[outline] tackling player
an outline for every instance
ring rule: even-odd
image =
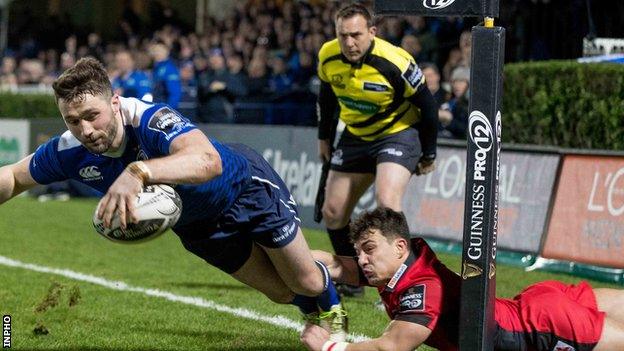
[[[330,163],[325,189],[325,198],[322,213],[335,252],[339,255],[351,256],[356,255],[348,238],[350,216],[359,199],[371,184],[375,183],[377,205],[401,211],[401,201],[412,173],[423,174],[433,171],[436,154],[437,120],[438,106],[424,83],[424,76],[411,55],[404,50],[376,37],[371,15],[363,5],[353,4],[340,9],[335,18],[337,38],[324,44],[319,53],[318,75],[321,81],[318,103],[319,119],[319,153],[323,162]],[[332,154],[330,142],[333,124],[337,123],[333,115],[339,107],[339,119],[347,125]],[[346,294],[357,294],[362,291],[344,288]]]
[[[324,262],[329,268],[334,280],[356,285],[369,285],[377,287],[387,313],[392,320],[382,335],[375,339],[359,343],[334,342],[327,340],[327,332],[314,325],[307,325],[301,338],[310,351],[340,351],[375,350],[410,351],[423,344],[445,351],[458,350],[458,333],[461,278],[442,264],[423,239],[410,237],[406,220],[403,214],[386,208],[379,208],[373,211],[365,213],[353,223],[350,234],[357,253],[357,261],[351,257],[337,256],[321,251],[313,251],[314,256]],[[574,286],[555,281],[546,281],[529,286],[513,299],[497,298],[495,304],[495,318],[497,326],[494,343],[494,350],[535,351],[547,351],[624,350],[624,291],[612,289],[593,289],[586,281]]]
[[[320,306],[323,319],[329,323],[335,339],[344,339],[346,324],[345,315],[327,269],[322,263],[314,261],[301,230],[295,202],[280,177],[260,155],[244,145],[227,145],[209,139],[191,123],[168,105],[148,103],[134,98],[124,98],[113,94],[105,68],[94,58],[85,58],[63,73],[53,84],[56,100],[62,116],[69,130],[39,147],[35,153],[16,163],[0,168],[0,204],[35,185],[68,179],[74,179],[105,194],[100,202],[98,216],[109,227],[114,214],[119,214],[122,228],[130,221],[136,222],[132,201],[145,185],[161,183],[174,184],[183,202],[183,210],[180,218],[173,229],[186,249],[242,282],[258,290],[277,303],[297,305],[305,315],[318,315]]]

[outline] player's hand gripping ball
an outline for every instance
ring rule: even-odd
[[[97,218],[97,207],[93,218],[93,223],[94,227],[99,234],[108,239],[116,242],[125,243],[135,243],[153,239],[175,225],[181,214],[182,210],[182,202],[178,193],[171,187],[167,185],[151,185],[144,188],[143,191],[137,194],[134,206],[138,221],[137,223],[127,223],[126,229],[121,229],[118,213],[114,216],[110,228],[105,228],[103,220]]]

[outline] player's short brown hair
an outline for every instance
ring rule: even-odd
[[[101,63],[97,59],[90,57],[79,59],[75,65],[68,69],[59,77],[55,81],[52,86],[55,94],[56,101],[61,100],[69,102],[82,100],[88,94],[95,95],[103,95],[109,98],[112,96],[112,87],[105,69]]]
[[[393,239],[399,237],[406,239],[409,243],[410,237],[409,228],[404,213],[395,211],[389,208],[377,208],[373,210],[365,212],[358,217],[350,226],[350,238],[353,243],[368,235],[371,231],[376,229],[380,231],[382,235],[388,239]]]
[[[360,15],[364,17],[367,23],[368,29],[374,25],[373,18],[371,14],[366,7],[358,3],[354,3],[343,7],[336,13],[335,18],[336,23],[340,19],[348,19]]]

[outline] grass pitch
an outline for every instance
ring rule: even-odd
[[[95,284],[63,275],[0,264],[0,313],[12,316],[12,349],[20,350],[304,350],[298,340],[298,333],[290,326],[244,318],[240,314],[251,312],[263,318],[280,316],[299,323],[300,317],[295,307],[274,304],[258,292],[243,285],[184,250],[176,236],[170,231],[154,241],[133,245],[116,244],[98,236],[91,225],[91,218],[96,205],[96,200],[77,200],[40,203],[30,198],[20,197],[0,206],[0,256],[49,269],[64,269],[105,279],[106,284]],[[373,307],[378,295],[369,287],[364,298],[344,300],[350,315],[350,332],[373,337],[380,335],[389,321],[385,313]],[[556,279],[568,282],[579,282],[579,278],[542,272],[525,273],[521,268],[499,265],[497,285],[498,296],[511,297],[528,284],[547,279]],[[148,292],[169,293],[173,296],[198,298],[205,303],[232,308],[217,310],[154,296]],[[304,230],[311,248],[330,249],[329,239],[319,231]],[[460,257],[440,254],[442,261],[454,270],[459,270]],[[593,286],[616,286],[592,281]],[[425,346],[418,350],[432,350]]]

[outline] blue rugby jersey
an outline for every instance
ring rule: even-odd
[[[142,100],[144,96],[151,93],[151,82],[147,74],[141,71],[137,70],[133,70],[131,73],[125,76],[120,76],[113,79],[112,84],[113,90],[120,89],[123,91],[122,94],[125,97],[134,97]]]
[[[181,98],[182,92],[181,81],[179,71],[177,67],[171,59],[167,59],[163,61],[156,62],[154,66],[152,79],[153,83],[153,96],[155,102],[161,102],[169,104],[172,108],[177,108]]]
[[[168,155],[171,142],[177,137],[196,128],[191,122],[165,104],[150,104],[134,98],[120,98],[122,118],[124,123],[125,133],[124,146],[114,155],[100,155],[91,153],[68,131],[59,137],[53,138],[37,149],[30,163],[30,172],[35,181],[40,184],[46,184],[67,179],[74,179],[103,193],[108,189],[129,163],[134,161],[160,157]],[[250,177],[249,164],[245,156],[212,139],[211,141],[221,157],[223,174],[207,182],[200,184],[180,184],[174,187],[183,200],[183,211],[177,225],[182,225],[201,219],[216,219],[220,213],[229,208],[240,194]]]

